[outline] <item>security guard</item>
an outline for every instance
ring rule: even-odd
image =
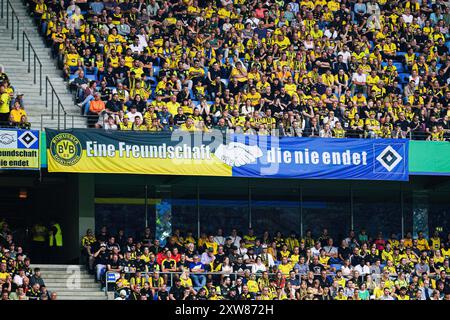
[[[60,258],[62,250],[61,250],[63,246],[63,238],[61,229],[60,224],[53,221],[50,223],[49,234],[49,243],[50,255],[54,263],[61,259]]]

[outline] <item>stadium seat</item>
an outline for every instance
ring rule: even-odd
[[[194,93],[192,89],[189,90],[190,95],[190,99],[193,100],[195,100],[196,99]]]
[[[227,79],[221,79],[221,80],[224,84],[227,88],[229,84],[229,80]]]
[[[445,44],[445,45],[448,49],[450,52],[450,41],[447,41]]]
[[[400,83],[403,84],[407,84],[409,82],[409,78],[410,74],[408,73],[399,73]]]
[[[337,271],[341,270],[342,266],[341,264],[331,264],[331,268],[335,269]]]
[[[403,64],[399,62],[394,62],[393,66],[394,65],[397,69],[398,74],[399,73],[403,73],[405,71],[404,68]]]
[[[153,75],[154,77],[158,77],[160,69],[162,69],[158,66],[153,66]]]
[[[95,75],[91,74],[86,74],[85,77],[91,81],[97,81],[97,79]]]

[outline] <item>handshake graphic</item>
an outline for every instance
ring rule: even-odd
[[[228,165],[234,167],[239,167],[248,164],[256,162],[257,159],[263,155],[262,150],[257,146],[249,146],[242,143],[232,142],[226,145],[222,144],[216,149],[214,154],[223,162]]]

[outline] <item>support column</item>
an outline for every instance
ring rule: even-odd
[[[413,191],[413,236],[415,237],[419,231],[423,232],[426,239],[429,235],[429,226],[428,221],[429,205],[428,192],[424,191]]]
[[[78,247],[80,247],[82,239],[86,233],[86,229],[91,229],[95,232],[95,176],[91,174],[77,174],[77,191],[78,197],[77,201],[78,219]]]

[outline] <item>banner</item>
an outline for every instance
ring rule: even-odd
[[[49,172],[103,173],[148,174],[175,175],[252,177],[273,178],[327,179],[401,180],[408,181],[408,140],[398,139],[347,139],[283,137],[269,136],[223,135],[215,130],[207,134],[176,131],[172,133],[157,133],[126,131],[110,131],[86,129],[77,129],[58,131],[46,129],[46,135],[48,166]]]
[[[35,130],[0,129],[0,168],[4,170],[6,169],[23,170],[40,170],[39,155],[39,131]]]

